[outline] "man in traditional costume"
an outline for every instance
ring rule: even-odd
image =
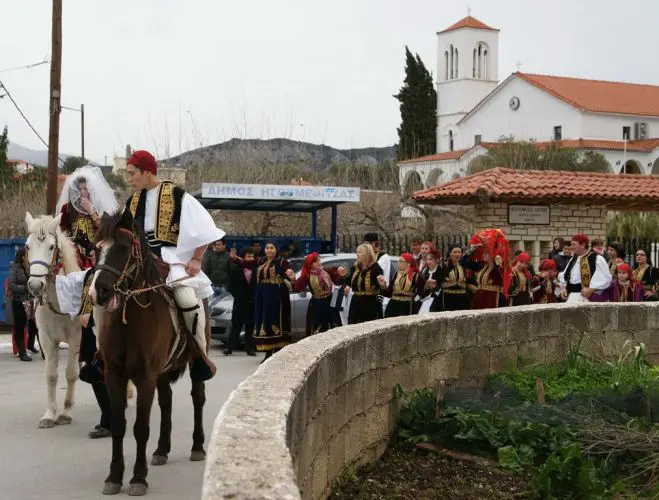
[[[611,286],[612,277],[606,260],[600,255],[589,250],[589,238],[583,234],[577,234],[572,238],[571,243],[572,256],[565,269],[559,276],[562,298],[569,303],[583,303],[593,301],[601,301],[601,294]]]
[[[214,376],[215,368],[206,355],[205,318],[202,300],[213,296],[212,282],[201,270],[201,263],[208,245],[223,238],[226,234],[217,227],[207,210],[192,196],[170,181],[161,181],[157,176],[157,162],[151,153],[142,150],[134,152],[127,162],[127,181],[135,193],[127,200],[126,207],[132,214],[138,226],[145,233],[153,254],[169,266],[169,272],[165,282],[172,288],[174,299],[182,313],[185,324],[197,344],[201,356],[193,365],[193,375],[198,379],[205,380]]]

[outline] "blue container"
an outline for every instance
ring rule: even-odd
[[[6,300],[4,291],[5,289],[5,282],[12,263],[14,261],[17,250],[24,246],[25,242],[25,239],[12,239],[8,240],[0,240],[0,282],[2,285],[3,292],[0,296],[0,323],[4,323],[5,319],[5,300]]]

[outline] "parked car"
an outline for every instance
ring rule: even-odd
[[[211,298],[209,302],[211,318],[211,326],[212,338],[227,344],[231,328],[233,297],[230,293],[225,292]],[[306,290],[302,292],[291,292],[290,298],[291,304],[291,332],[294,339],[298,340],[304,336],[306,328],[306,316],[309,302],[312,294]],[[348,269],[356,262],[356,253],[342,253],[340,254],[321,254],[320,259],[325,267],[343,267]],[[305,258],[291,258],[288,265],[295,271],[297,277],[299,277]],[[397,271],[398,257],[391,256],[392,276]],[[244,330],[240,332],[239,341],[240,345],[244,344]],[[383,307],[386,307],[386,297],[383,301]]]

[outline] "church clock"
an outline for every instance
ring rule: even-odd
[[[512,110],[516,110],[519,108],[520,104],[520,99],[516,96],[514,96],[510,98],[509,105]]]

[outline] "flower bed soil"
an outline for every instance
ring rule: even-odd
[[[459,500],[463,499],[474,500],[485,499],[489,500],[504,499],[527,498],[526,494],[528,490],[526,477],[522,475],[514,475],[499,468],[480,464],[465,460],[459,460],[433,452],[419,449],[405,443],[393,443],[380,460],[361,469],[354,475],[347,474],[338,482],[329,499],[340,500],[411,499],[415,500],[438,499]]]

